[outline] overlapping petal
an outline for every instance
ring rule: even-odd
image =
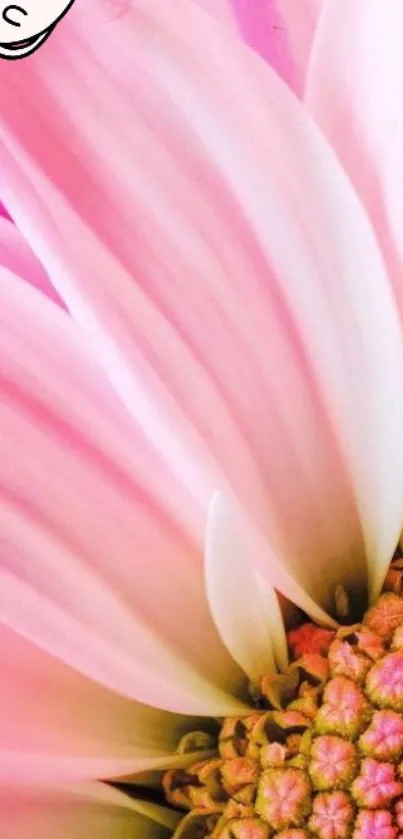
[[[403,319],[403,193],[402,189],[403,171],[402,141],[403,137],[403,123],[400,106],[403,89],[403,54],[400,35],[403,25],[403,7],[399,0],[384,3],[379,0],[354,0],[350,2],[326,0],[311,57],[306,93],[306,103],[338,154],[370,216],[380,242],[401,316]],[[376,562],[373,571],[374,589],[384,574],[385,562]],[[373,295],[372,278],[370,274],[366,279],[368,297]],[[387,404],[393,414],[393,399]]]
[[[99,839],[130,839],[134,836],[138,839],[168,839],[176,823],[175,814],[167,809],[133,799],[116,790],[99,783],[88,783],[83,785],[57,786],[42,788],[36,784],[26,788],[11,784],[3,785],[0,789],[0,828],[2,839],[29,839],[33,836],[39,836],[43,839]]]
[[[233,3],[229,0],[197,0],[201,8],[203,9],[213,16],[223,25],[229,28],[235,34],[238,30],[237,22]]]
[[[218,715],[240,706],[226,690],[234,688],[239,673],[221,644],[210,617],[203,587],[201,547],[169,512],[174,484],[153,451],[139,433],[80,340],[79,332],[67,314],[26,283],[5,276],[0,285],[1,353],[2,357],[1,454],[2,469],[0,618],[5,624],[101,684],[125,696],[173,711]]]
[[[260,0],[254,3],[247,0],[197,0],[199,4],[235,34],[239,36],[275,69],[300,96],[303,91],[311,47],[323,0]]]
[[[273,6],[277,8],[277,12],[280,23],[278,24],[282,29],[284,42],[288,51],[290,69],[288,75],[283,71],[282,75],[290,80],[295,91],[299,95],[303,95],[313,41],[325,0],[273,0]],[[281,71],[282,66],[279,62],[273,66]],[[288,65],[283,65],[284,69]]]
[[[206,506],[214,488],[231,488],[271,543],[274,555],[263,541],[255,556],[260,568],[285,592],[313,612],[304,590],[326,608],[332,608],[334,587],[342,579],[351,592],[363,597],[365,551],[371,565],[388,562],[401,522],[403,404],[401,382],[401,335],[378,246],[362,208],[335,157],[297,101],[261,61],[190,1],[182,0],[172,7],[156,0],[137,3],[118,16],[107,2],[72,10],[63,27],[28,64],[5,66],[0,82],[2,163],[5,196],[14,215],[86,333],[121,397],[184,488]],[[373,593],[379,588],[380,574],[370,581]]]
[[[403,89],[403,54],[400,37],[403,25],[403,7],[399,0],[390,0],[386,3],[381,0],[326,0],[311,59],[306,96],[307,103],[318,122],[334,146],[369,212],[384,252],[400,311],[403,317],[403,240],[402,229],[403,207],[403,158],[402,154],[403,126],[400,105]],[[371,285],[368,279],[368,290],[371,294]]]
[[[197,721],[150,708],[122,697],[81,674],[2,624],[0,628],[0,651],[2,666],[0,672],[1,707],[0,722],[0,785],[13,781],[17,784],[27,784],[40,781],[48,783],[57,779],[109,778],[126,776],[149,769],[174,765],[185,765],[195,759],[195,754],[177,755],[176,750],[181,736],[191,728],[197,726]]]
[[[242,530],[237,513],[231,506],[226,498],[217,493],[214,497],[210,506],[206,543],[205,561],[207,594],[212,615],[222,638],[232,656],[247,674],[252,683],[259,684],[264,675],[275,671],[275,645],[279,646],[283,653],[286,649],[284,629],[278,602],[273,588],[266,585],[266,597],[261,596],[258,579],[242,538]]]
[[[59,296],[51,284],[49,279],[43,267],[30,249],[26,241],[13,222],[9,219],[2,216],[0,207],[0,262],[1,266],[8,269],[16,275],[25,279],[32,284],[37,287],[61,305],[63,305]]]

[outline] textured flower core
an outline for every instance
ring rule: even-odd
[[[217,756],[186,769],[167,772],[164,777],[164,790],[169,802],[189,811],[178,827],[174,839],[403,839],[403,560],[396,560],[391,566],[383,592],[378,601],[365,615],[361,624],[345,627],[335,632],[307,623],[287,634],[292,664],[284,675],[267,675],[262,681],[256,703],[260,709],[245,717],[225,719],[220,730]]]

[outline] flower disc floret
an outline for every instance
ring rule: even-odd
[[[341,676],[333,679],[326,685],[323,696],[324,701],[315,718],[315,728],[319,733],[340,734],[347,738],[352,739],[356,738],[364,726],[369,715],[368,711],[369,707],[361,691],[350,679]]]
[[[351,788],[352,795],[358,805],[363,808],[378,809],[390,804],[392,800],[403,794],[403,784],[395,779],[395,766],[391,763],[382,763],[367,757],[361,764],[360,774],[354,781]]]
[[[370,724],[359,740],[359,747],[360,751],[367,755],[383,761],[397,759],[403,754],[403,719],[402,715],[394,711],[384,710],[374,713]]]
[[[259,783],[256,804],[256,810],[274,829],[279,830],[290,827],[297,827],[302,825],[311,808],[311,786],[309,780],[303,771],[293,768],[285,769],[269,769],[264,772]]]
[[[376,664],[372,668],[369,672],[366,680],[365,687],[366,693],[374,705],[384,708],[388,708],[403,713],[403,651],[388,654]]]
[[[397,829],[394,825],[392,815],[388,810],[368,811],[370,810],[361,810],[356,819],[354,831],[352,835],[352,839],[397,839]]]
[[[320,839],[348,839],[354,819],[354,807],[351,798],[347,793],[340,791],[325,793],[319,793],[314,800],[313,811],[308,823],[311,830]]]
[[[360,624],[341,628],[335,633],[306,624],[291,633],[292,651],[303,654],[283,674],[269,674],[263,678],[260,693],[255,687],[253,695],[259,709],[243,718],[227,718],[222,725],[217,756],[188,768],[165,773],[165,789],[170,802],[194,813],[196,818],[182,821],[173,839],[403,839],[403,619],[402,599],[389,590],[371,609]]]
[[[309,765],[309,773],[315,789],[320,790],[343,789],[348,788],[355,776],[358,763],[358,756],[355,746],[350,742],[344,740],[340,737],[334,736],[320,736],[313,741],[311,752],[311,759]]]

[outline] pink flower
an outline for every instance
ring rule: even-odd
[[[326,0],[308,28],[291,3],[282,7],[287,34],[280,51],[287,75],[302,103],[262,60],[259,21],[247,17],[241,2],[221,9],[219,21],[191,0],[137,0],[119,9],[116,2],[92,0],[75,6],[49,42],[27,61],[3,63],[0,76],[0,156],[2,197],[26,242],[2,219],[0,303],[2,376],[1,435],[0,697],[0,781],[37,790],[38,785],[116,777],[195,759],[174,753],[180,736],[206,724],[194,718],[247,713],[239,688],[244,672],[252,681],[286,661],[285,639],[274,587],[322,624],[333,627],[341,584],[353,607],[377,596],[402,527],[403,409],[399,220],[400,214],[399,42],[403,12],[400,2]],[[45,270],[70,313],[32,286],[45,287]],[[374,45],[381,50],[376,76],[367,52]],[[209,506],[204,586],[202,555]]]

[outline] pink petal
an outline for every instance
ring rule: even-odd
[[[326,4],[313,51],[306,95],[309,107],[338,153],[354,184],[368,210],[382,246],[396,297],[403,317],[403,287],[402,278],[403,256],[402,219],[403,207],[403,158],[402,154],[403,126],[400,105],[403,89],[403,54],[400,36],[403,24],[403,7],[400,0],[340,0],[330,0]]]
[[[30,839],[35,836],[45,839],[82,839],[87,836],[93,839],[110,839],[119,835],[119,839],[130,839],[134,836],[138,839],[169,839],[174,825],[167,808],[145,804],[104,785],[95,783],[72,786],[42,788],[38,786],[24,787],[9,785],[3,786],[0,791],[0,832],[3,839]]]
[[[306,101],[311,111],[338,154],[368,211],[382,248],[396,300],[403,319],[403,246],[402,227],[403,205],[403,158],[402,154],[403,128],[400,105],[403,91],[403,54],[401,40],[403,21],[403,7],[400,0],[391,0],[385,3],[380,0],[328,0],[325,6],[312,55],[306,93]],[[383,578],[386,563],[378,563],[373,572],[374,580]],[[390,410],[394,412],[392,399]]]
[[[182,734],[193,727],[197,729],[197,721],[149,708],[131,700],[127,700],[87,678],[1,624],[0,631],[0,655],[2,665],[0,671],[1,710],[0,719],[0,784],[10,782],[23,783],[60,778],[104,778],[128,775],[146,769],[174,764],[178,760],[175,751]],[[188,755],[189,761],[195,760],[195,755]]]
[[[232,0],[197,0],[198,5],[208,13],[213,16],[223,25],[229,28],[233,33],[237,33],[238,29],[234,7]]]
[[[215,623],[225,645],[233,657],[246,673],[253,684],[260,685],[261,679],[267,674],[276,671],[273,645],[275,639],[284,645],[284,628],[278,602],[274,590],[270,587],[271,598],[269,603],[262,599],[256,573],[248,555],[240,524],[233,509],[226,498],[217,493],[214,497],[210,506],[205,553],[206,588],[210,607]]]
[[[68,315],[27,284],[6,279],[0,286],[1,358],[2,388],[0,454],[2,471],[0,616],[4,622],[29,639],[97,681],[126,696],[169,710],[216,715],[240,706],[225,690],[232,689],[239,674],[220,642],[209,613],[203,587],[202,565],[196,543],[170,512],[176,485],[118,401],[98,368],[81,345],[79,333]],[[178,489],[176,503],[185,497]]]
[[[306,70],[308,65],[311,47],[323,0],[260,0],[253,2],[246,0],[227,0],[232,7],[239,31],[247,43],[265,59],[299,95],[303,92]]]
[[[245,42],[276,70],[299,96],[303,90],[312,42],[323,0],[258,0],[254,2],[247,0],[197,0],[198,4],[212,14],[232,32],[242,36]]]
[[[136,4],[118,17],[106,3],[74,8],[46,46],[26,64],[4,66],[0,80],[2,178],[10,209],[79,321],[123,400],[185,489],[206,508],[214,489],[232,490],[272,543],[255,552],[261,570],[284,592],[306,607],[302,587],[325,608],[332,608],[334,588],[341,581],[361,599],[364,587],[364,545],[371,563],[389,561],[401,523],[403,406],[401,335],[377,243],[359,202],[332,152],[297,101],[266,65],[193,5],[183,0],[168,9],[158,1]],[[370,582],[375,592],[380,576]]]
[[[325,4],[325,0],[272,0],[272,5],[277,6],[280,24],[283,28],[283,37],[288,49],[289,60],[294,70],[289,76],[295,91],[298,95],[303,94],[313,41],[322,10]]]
[[[63,304],[55,289],[51,285],[50,281],[38,259],[35,257],[27,243],[13,222],[0,214],[0,263],[3,267],[8,269],[18,276],[26,280],[38,288],[61,305]]]

